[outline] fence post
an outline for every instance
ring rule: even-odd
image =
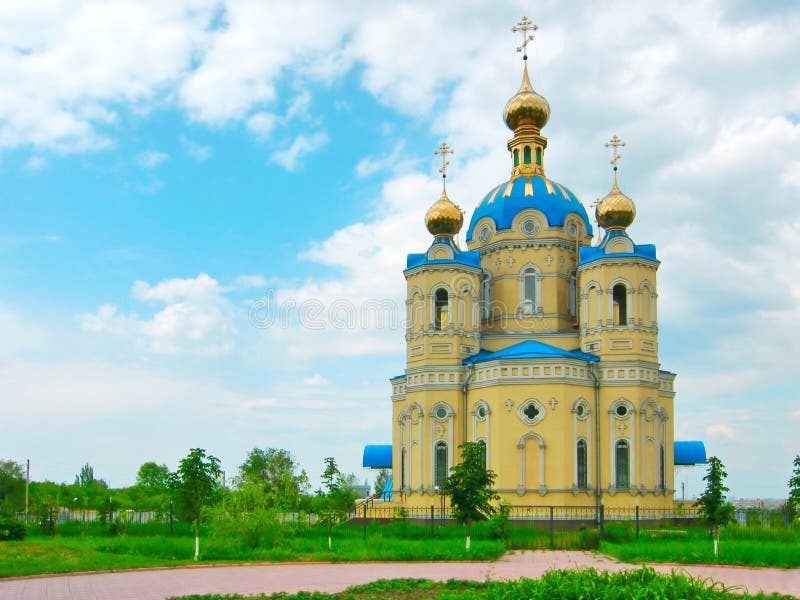
[[[363,536],[364,540],[366,540],[367,532],[367,502],[365,499],[363,506],[364,506],[363,517]]]
[[[604,537],[604,506],[602,503],[599,508],[599,538],[602,540]]]
[[[431,537],[434,537],[434,520],[435,516],[434,511],[435,511],[435,507],[432,503],[431,507],[430,518],[431,524],[430,528],[431,530],[431,534],[430,532]]]
[[[554,508],[551,504],[549,507],[550,542],[550,548],[552,549],[554,546]]]
[[[638,541],[639,537],[639,523],[640,509],[638,505],[636,505],[635,510],[635,524],[636,538]]]

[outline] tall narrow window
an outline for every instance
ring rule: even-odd
[[[516,148],[513,152],[514,166],[519,166],[519,150],[517,149]]]
[[[570,273],[569,279],[568,302],[569,315],[572,317],[577,317],[577,282],[576,271],[573,269]]]
[[[613,321],[614,325],[627,325],[627,288],[622,284],[616,284],[613,288],[612,292],[613,312]]]
[[[403,490],[406,488],[406,449],[402,447],[401,452],[401,460],[400,469],[401,473],[400,482],[400,489]]]
[[[491,276],[488,272],[483,274],[482,299],[482,311],[484,319],[488,319],[491,314],[492,292],[492,283]]]
[[[446,328],[448,324],[448,294],[445,289],[439,288],[435,294],[435,303],[434,328],[437,330],[442,330]]]
[[[536,164],[541,166],[542,162],[542,149],[537,147],[536,150]]]
[[[435,475],[434,480],[434,485],[441,487],[445,478],[446,478],[448,469],[447,460],[448,459],[447,452],[447,446],[446,442],[440,441],[436,443],[435,450],[435,466],[434,471]]]
[[[533,314],[535,305],[536,271],[532,268],[527,268],[523,273],[523,311],[527,314]]]
[[[617,488],[628,488],[630,484],[629,471],[629,447],[628,442],[624,440],[619,440],[615,446],[615,470],[616,468],[615,479]]]
[[[531,162],[531,149],[529,146],[525,146],[524,149],[524,163],[526,164],[530,164]]]
[[[665,480],[665,452],[664,445],[662,444],[660,445],[659,466],[659,488],[663,490],[666,489]]]
[[[582,439],[577,442],[577,447],[576,451],[577,455],[577,487],[580,489],[587,489],[587,448],[585,440]]]
[[[483,440],[479,440],[478,443],[481,449],[483,461],[484,468],[488,468],[487,452],[486,447],[486,442]]]

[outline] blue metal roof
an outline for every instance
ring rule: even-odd
[[[580,249],[580,259],[579,264],[584,264],[608,257],[638,257],[657,262],[655,245],[651,244],[639,245],[633,244],[633,252],[627,253],[613,252],[608,254],[606,251],[607,244],[614,238],[623,237],[630,239],[626,232],[621,230],[612,230],[607,232],[603,239],[598,246],[582,246]]]
[[[705,447],[702,441],[674,441],[674,463],[676,466],[685,465],[690,465],[705,464],[707,460]]]
[[[368,445],[364,447],[362,466],[366,468],[392,468],[392,445]]]
[[[568,189],[560,184],[540,176],[521,177],[505,182],[494,188],[487,194],[473,213],[466,238],[468,242],[473,239],[475,226],[479,220],[488,217],[494,221],[496,231],[511,229],[516,216],[525,209],[534,209],[543,213],[547,220],[547,226],[563,226],[568,215],[575,214],[583,220],[587,233],[592,235],[592,227],[585,209],[577,197]]]
[[[438,236],[433,241],[432,245],[444,244],[450,247],[453,251],[454,257],[451,259],[428,259],[428,252],[411,254],[407,255],[407,269],[411,269],[423,265],[434,265],[438,264],[447,265],[458,264],[481,269],[479,251],[463,251],[454,243],[453,238]]]
[[[600,358],[594,355],[577,350],[570,351],[535,340],[527,340],[494,352],[483,349],[475,355],[463,360],[463,364],[474,364],[499,359],[524,359],[547,358],[568,358],[586,361],[598,362]]]

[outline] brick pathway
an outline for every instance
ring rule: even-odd
[[[455,563],[323,563],[201,567],[143,570],[108,573],[37,577],[0,581],[0,600],[160,600],[175,595],[210,593],[229,593],[252,594],[264,592],[312,590],[334,592],[349,586],[387,578],[468,579],[472,580],[534,578],[551,569],[595,567],[599,570],[616,571],[637,566],[617,562],[606,557],[584,552],[533,551],[508,555],[495,562]],[[715,566],[653,565],[659,571],[667,573],[674,569],[695,576],[723,582],[727,586],[742,586],[742,591],[792,594],[800,598],[800,569],[751,568]]]

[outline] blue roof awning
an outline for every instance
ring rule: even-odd
[[[362,466],[366,468],[392,468],[392,445],[367,445],[364,449]]]
[[[702,441],[674,441],[674,462],[675,466],[705,464],[707,460],[705,447]]]

